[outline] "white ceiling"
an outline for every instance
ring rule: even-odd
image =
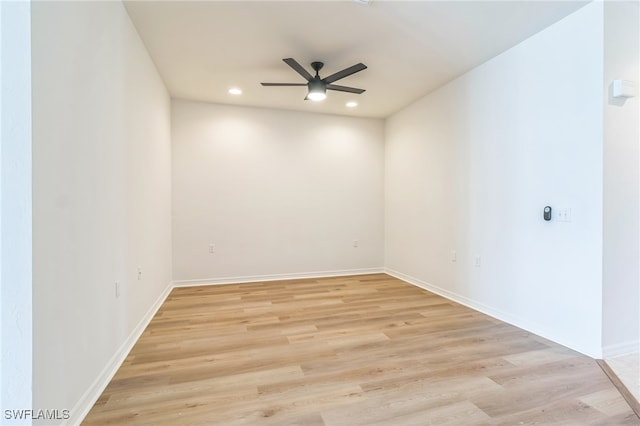
[[[583,6],[586,1],[523,1],[392,1],[374,0],[367,5],[351,1],[264,1],[125,1],[125,6],[168,88],[173,97],[218,103],[246,105],[367,117],[386,117],[447,82],[493,57]],[[310,62],[317,60],[325,63],[321,78],[359,62],[365,63],[369,68],[335,83],[367,90],[361,95],[329,91],[327,99],[319,103],[304,100],[307,87],[262,87],[259,82],[305,82],[303,78],[281,60],[291,56],[311,72]],[[243,94],[235,97],[227,93],[231,86],[241,87]],[[345,102],[355,100],[360,104],[354,109],[345,108]]]

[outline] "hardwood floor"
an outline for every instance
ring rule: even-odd
[[[593,359],[386,275],[376,275],[183,288],[173,290],[85,420],[85,425],[340,425],[640,425],[639,420]]]
[[[597,362],[607,376],[630,406],[637,416],[640,416],[640,403],[637,396],[639,390],[638,387],[638,379],[639,379],[637,371],[633,371],[632,376],[620,377],[616,371],[609,365],[609,361],[599,360]],[[630,380],[635,387],[627,386]],[[636,370],[636,365],[634,365],[632,369]],[[626,377],[627,382],[623,381]],[[634,364],[637,360],[633,360]]]

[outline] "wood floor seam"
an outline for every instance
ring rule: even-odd
[[[307,426],[406,425],[568,425],[640,425],[640,421],[593,359],[385,274],[365,275],[174,288],[85,419],[84,425],[303,425]]]

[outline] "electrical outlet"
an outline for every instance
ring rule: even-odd
[[[481,257],[478,255],[475,256],[474,266],[476,267],[480,267],[481,265]]]
[[[354,240],[352,244],[352,245],[354,248],[358,248],[359,246],[359,242],[358,240]]]
[[[456,262],[457,260],[457,252],[454,250],[452,250],[451,253],[451,262]]]
[[[215,249],[215,244],[211,243],[209,245],[209,253],[212,254],[214,253]]]

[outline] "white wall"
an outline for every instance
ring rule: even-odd
[[[33,270],[34,352],[33,381],[34,409],[71,409],[72,423],[79,419],[125,351],[156,302],[168,287],[171,279],[170,161],[170,98],[121,2],[34,2],[32,6],[33,110]],[[121,296],[115,297],[115,281],[121,283]],[[137,272],[138,266],[143,271],[139,280]]]
[[[171,231],[173,227],[173,280],[202,282],[365,271],[387,266],[393,273],[599,358],[602,343],[624,341],[615,325],[617,302],[633,279],[616,280],[613,259],[604,266],[605,281],[615,283],[602,292],[603,115],[619,117],[621,107],[609,104],[603,112],[603,7],[600,2],[588,6],[389,118],[384,131],[383,121],[175,101],[170,112],[168,94],[120,2],[35,3],[33,7],[34,317],[34,408],[72,409],[76,420],[145,318],[163,294],[171,277]],[[624,251],[608,213],[632,187],[605,201],[605,243]],[[541,221],[543,205],[572,208],[573,222]],[[628,177],[607,162],[623,151],[605,145],[605,185]],[[606,143],[617,127],[607,117],[604,130]],[[122,283],[121,297],[115,299],[114,281]],[[481,256],[481,267],[473,266],[475,255]],[[173,204],[171,200],[171,163],[173,167]],[[601,334],[603,302],[605,328]]]
[[[603,342],[605,357],[618,355],[639,350],[640,322],[640,257],[639,246],[640,242],[639,175],[640,113],[639,105],[640,89],[640,68],[639,64],[640,42],[640,6],[638,2],[606,1],[604,8],[604,87],[605,93],[604,120],[604,250],[603,273]],[[613,98],[611,94],[611,82],[615,79],[631,80],[636,84],[637,96],[626,100]]]
[[[275,110],[226,106],[174,100],[172,104],[173,183],[173,251],[174,281],[194,280],[208,282],[219,280],[257,279],[289,275],[295,276],[355,272],[383,267],[383,124],[381,120],[352,118]],[[209,244],[215,244],[214,254],[209,253]],[[353,248],[353,240],[359,240],[359,247]]]
[[[30,421],[18,422],[11,416],[6,415],[5,410],[23,410],[31,408],[32,394],[31,384],[32,370],[32,308],[31,239],[32,235],[31,220],[31,74],[30,35],[30,2],[0,2],[0,237],[0,321],[1,327],[0,354],[0,424],[29,424]]]
[[[602,275],[602,180],[603,30],[602,3],[592,3],[422,99],[387,120],[386,135],[385,263],[390,272],[590,355],[601,356]],[[542,221],[543,206],[572,208],[572,222]],[[457,251],[457,261],[451,262],[451,250]],[[480,256],[481,266],[474,266],[476,256]]]

